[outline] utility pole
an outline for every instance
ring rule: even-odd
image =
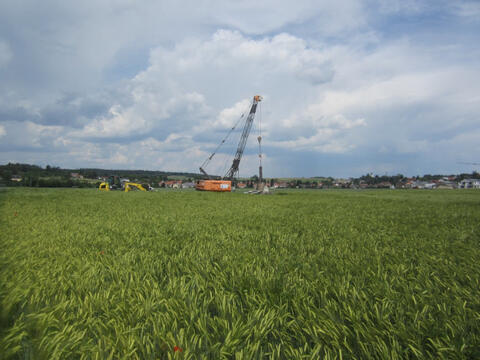
[[[260,134],[257,139],[259,144],[259,176],[257,190],[262,191],[263,191],[264,186],[263,185],[263,172],[262,161],[261,142],[262,138]]]

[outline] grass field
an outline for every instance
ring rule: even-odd
[[[269,196],[168,191],[153,193],[100,192],[87,189],[9,189],[0,191],[0,359],[7,359],[348,359],[439,359],[480,359],[480,191],[347,191],[285,191]]]

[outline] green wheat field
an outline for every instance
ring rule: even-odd
[[[203,193],[192,191],[124,192],[101,192],[89,189],[17,189],[0,190],[0,359],[480,359],[480,190],[414,191],[399,190],[345,191],[307,190],[277,191],[274,195],[258,196],[239,193]]]

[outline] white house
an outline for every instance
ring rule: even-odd
[[[480,189],[480,179],[463,179],[459,184],[459,188],[465,189],[469,188]]]
[[[196,185],[192,182],[185,182],[181,184],[181,188],[194,188],[195,186]]]

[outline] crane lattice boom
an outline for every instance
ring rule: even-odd
[[[239,167],[240,162],[245,148],[246,144],[255,116],[258,103],[262,100],[261,96],[257,95],[253,98],[252,105],[248,116],[245,123],[239,143],[237,149],[236,153],[231,166],[223,178],[232,180],[238,175]]]

